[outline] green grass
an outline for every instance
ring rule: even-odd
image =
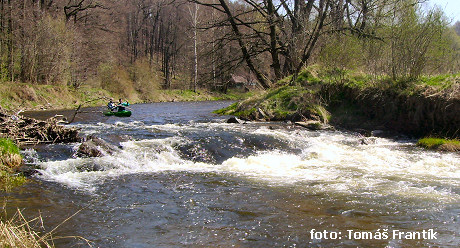
[[[227,107],[213,111],[213,113],[217,114],[226,115],[230,115],[234,113],[238,107],[239,103],[237,102],[234,103]]]
[[[420,139],[417,143],[417,146],[423,147],[423,148],[436,150],[438,149],[448,151],[460,151],[460,141],[455,139],[447,139],[439,138],[427,137],[429,138],[424,138]]]
[[[303,70],[298,74],[296,80],[295,78],[294,84],[311,85],[322,83],[322,79],[314,76],[310,70],[309,68]],[[276,82],[276,85],[282,86],[284,85],[291,84],[291,82],[293,77],[294,76],[290,75]]]
[[[424,84],[431,86],[440,87],[444,87],[447,85],[445,84],[450,84],[452,83],[452,79],[460,77],[460,73],[456,73],[458,74],[446,74],[431,76],[425,76],[421,77],[419,81]]]
[[[256,108],[252,108],[248,109],[240,111],[234,112],[233,115],[241,117],[247,117],[251,115],[257,111]]]
[[[0,155],[13,154],[20,154],[19,149],[14,143],[14,142],[9,139],[1,138],[0,139]]]

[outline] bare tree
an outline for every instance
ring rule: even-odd
[[[296,0],[292,2],[285,0],[276,1],[270,0],[257,1],[249,0],[242,0],[243,7],[237,8],[234,4],[224,0],[220,0],[216,3],[210,3],[197,0],[192,1],[212,8],[224,14],[225,19],[218,21],[215,26],[222,26],[229,25],[232,29],[234,36],[240,47],[242,56],[251,72],[255,74],[260,84],[265,88],[269,88],[272,82],[290,74],[298,74],[303,67],[308,63],[321,36],[329,33],[350,31],[365,36],[372,36],[367,32],[371,17],[374,13],[374,6],[383,6],[376,0],[347,1],[339,0]],[[267,59],[266,53],[270,61],[271,74],[263,73],[261,68],[254,62],[262,58]]]
[[[80,19],[86,17],[88,9],[100,8],[104,8],[104,6],[98,2],[97,1],[87,0],[69,0],[65,6],[63,8],[66,19],[68,22],[71,18],[72,19],[76,22]],[[43,2],[45,1],[40,1]]]
[[[198,37],[197,33],[198,27],[198,14],[199,6],[197,3],[193,3],[193,7],[189,6],[188,7],[189,12],[191,20],[191,23],[193,31],[193,38],[192,36],[193,42],[193,87],[192,87],[195,92],[196,92],[198,79],[198,54],[197,50],[198,42]]]

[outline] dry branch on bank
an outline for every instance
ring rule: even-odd
[[[43,143],[75,142],[80,140],[77,129],[65,127],[59,124],[59,120],[55,118],[51,118],[45,121],[41,121],[31,118],[15,115],[8,115],[0,106],[0,137],[9,138],[19,145],[31,145]]]

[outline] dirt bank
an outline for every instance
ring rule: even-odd
[[[387,79],[375,81],[366,78],[343,75],[338,79],[330,76],[314,77],[311,72],[302,81],[298,81],[291,86],[283,86],[263,94],[241,102],[219,111],[217,113],[233,115],[249,120],[278,121],[282,120],[299,121],[305,121],[314,120],[353,130],[388,130],[408,135],[413,137],[436,136],[456,139],[460,138],[460,75],[455,75],[443,77],[437,82],[429,81],[431,85],[422,81],[392,81]]]
[[[456,89],[435,92],[427,89],[418,91],[411,94],[403,94],[401,91],[394,88],[384,89],[373,87],[362,89],[343,84],[336,84],[323,86],[322,94],[331,96],[332,101],[328,102],[328,108],[334,116],[334,113],[339,114],[341,106],[347,105],[353,108],[359,119],[364,116],[368,121],[387,129],[410,135],[414,137],[435,136],[453,138],[460,138],[460,93],[458,83]],[[352,126],[359,127],[357,123]]]

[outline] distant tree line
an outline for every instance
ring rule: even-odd
[[[332,69],[355,69],[378,76],[385,75],[395,78],[416,78],[424,74],[458,73],[460,66],[460,23],[451,26],[440,9],[423,10],[420,4],[421,0],[254,0],[118,0],[0,0],[0,81],[19,81],[40,84],[55,84],[79,87],[84,84],[97,79],[102,87],[123,89],[120,77],[136,83],[137,90],[147,90],[153,79],[148,75],[161,74],[160,87],[171,88],[224,90],[234,74],[255,78],[260,88],[269,88],[276,81],[288,75],[296,74],[307,65],[319,64]]]

